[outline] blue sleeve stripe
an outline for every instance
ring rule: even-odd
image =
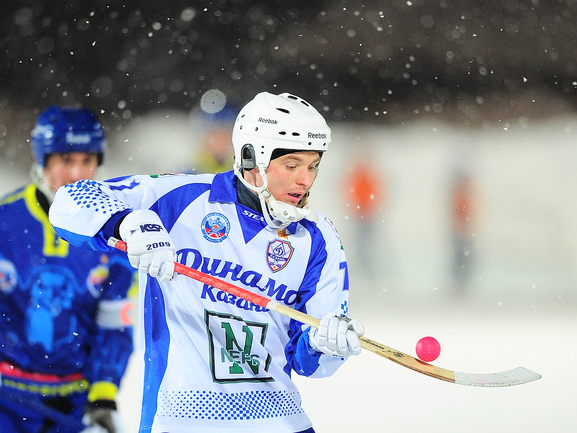
[[[166,319],[164,299],[160,286],[156,278],[147,276],[147,282],[146,291],[144,295],[144,309],[148,312],[144,316],[144,334],[145,342],[144,365],[146,381],[144,385],[141,420],[141,426],[151,426],[157,411],[157,400],[160,386],[166,371],[170,341],[170,336]]]
[[[316,230],[316,225],[307,221],[301,221],[302,225],[307,229],[311,237],[311,250],[309,260],[303,281],[299,289],[298,303],[294,306],[298,310],[306,313],[306,303],[316,292],[322,271],[327,261],[326,242],[320,231]],[[291,319],[289,323],[289,329],[288,334],[291,340],[287,345],[287,350],[284,352],[287,357],[287,361],[294,371],[302,375],[310,376],[318,369],[320,354],[313,351],[309,350],[308,337],[308,333],[303,335],[300,322]],[[284,370],[288,372],[288,365]]]
[[[299,290],[299,301],[296,306],[297,309],[306,313],[306,303],[316,292],[322,271],[326,263],[328,255],[326,249],[326,242],[320,231],[317,229],[315,224],[304,221],[303,225],[309,233],[311,238],[311,250],[307,267],[303,281]]]
[[[102,232],[100,232],[96,235],[94,237],[81,235],[75,233],[58,227],[54,227],[55,231],[61,238],[66,240],[70,244],[80,248],[88,249],[89,248],[95,251],[110,251],[113,249],[107,245],[107,240],[102,236]]]
[[[309,335],[310,327],[304,333],[291,339],[290,345],[296,346],[296,350],[293,351],[292,360],[284,368],[285,373],[290,377],[291,375],[291,367],[298,375],[309,377],[319,368],[321,353],[312,349],[309,342]],[[287,358],[289,355],[287,352]]]
[[[210,189],[211,184],[198,184],[194,183],[184,185],[173,190],[163,196],[149,208],[159,215],[167,231],[170,232],[175,223],[184,210],[195,200],[201,195]]]
[[[132,211],[127,209],[113,215],[105,224],[102,228],[101,233],[106,240],[115,235],[115,230],[117,222]]]

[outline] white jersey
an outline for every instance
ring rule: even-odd
[[[309,347],[308,326],[179,274],[171,282],[161,283],[154,277],[141,278],[140,295],[144,377],[140,432],[254,432],[295,433],[311,428],[311,423],[301,406],[301,397],[291,378],[291,372],[310,377],[324,377],[333,374],[345,359],[318,353]],[[74,245],[107,251],[107,238],[113,234],[115,222],[129,210],[150,209],[156,212],[174,241],[178,262],[316,317],[321,317],[329,312],[346,315],[348,311],[348,277],[345,256],[337,233],[329,219],[317,212],[318,220],[304,219],[280,231],[269,227],[260,213],[238,203],[234,172],[220,174],[133,176],[101,182],[85,180],[60,188],[50,209],[50,220],[60,235]]]

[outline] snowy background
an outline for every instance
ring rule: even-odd
[[[312,204],[333,219],[348,253],[351,269],[351,315],[363,321],[368,338],[413,355],[416,341],[427,334],[436,337],[443,349],[435,365],[462,372],[489,373],[523,366],[543,375],[541,381],[510,388],[485,389],[450,384],[415,373],[369,352],[350,360],[333,378],[318,380],[295,377],[302,391],[303,404],[319,433],[355,431],[372,432],[514,432],[573,431],[577,426],[573,413],[577,376],[573,371],[577,333],[577,190],[577,122],[572,118],[554,118],[538,123],[531,122],[475,129],[458,129],[442,124],[420,123],[390,127],[362,127],[342,124],[333,126],[334,141],[322,164],[319,178],[313,189]],[[123,130],[111,133],[106,167],[99,177],[111,177],[121,174],[178,171],[195,151],[195,132],[186,113],[163,112],[146,116]],[[475,181],[479,214],[474,225],[475,245],[471,254],[473,269],[466,283],[453,280],[451,243],[450,196],[452,176],[456,169],[467,170]],[[365,237],[344,197],[345,181],[353,160],[366,156],[379,168],[387,193],[370,237]],[[139,393],[136,354],[121,389],[119,404],[129,433],[137,430]],[[1,193],[27,181],[26,169],[1,161]],[[370,252],[369,264],[359,262],[360,248]],[[365,155],[360,149],[373,149]]]
[[[510,432],[577,431],[574,362],[577,357],[577,120],[577,3],[573,1],[428,1],[323,0],[305,3],[292,0],[173,0],[169,2],[47,2],[24,0],[2,4],[0,39],[0,195],[26,183],[31,162],[29,136],[39,112],[51,104],[83,104],[98,112],[109,137],[109,149],[100,179],[133,173],[178,172],[191,165],[201,132],[190,116],[209,89],[221,89],[232,104],[243,105],[259,91],[292,92],[306,99],[324,114],[333,130],[333,141],[312,194],[312,204],[333,219],[348,254],[351,278],[351,314],[364,322],[369,338],[413,355],[416,340],[428,334],[438,338],[443,349],[436,365],[463,372],[486,373],[523,366],[544,375],[538,382],[511,388],[483,389],[453,385],[422,376],[369,352],[350,360],[335,376],[321,381],[295,377],[301,387],[304,405],[318,432]],[[451,193],[459,173],[468,175],[472,184],[470,274],[455,279]],[[347,180],[359,163],[378,172],[383,195],[375,218],[361,221],[346,194]],[[135,355],[122,385],[119,403],[128,433],[137,431],[139,394]]]

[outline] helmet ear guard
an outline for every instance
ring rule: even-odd
[[[257,167],[255,151],[253,145],[248,143],[242,147],[241,152],[241,165],[242,169],[247,170],[251,170]]]

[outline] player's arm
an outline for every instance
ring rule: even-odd
[[[131,306],[128,293],[135,280],[135,273],[129,264],[124,255],[113,253],[109,258],[109,275],[103,286],[103,292],[97,308],[96,317],[96,328],[91,343],[90,357],[88,361],[85,375],[91,383],[89,390],[84,420],[87,425],[99,425],[107,429],[111,433],[120,433],[120,422],[116,408],[116,397],[121,380],[126,371],[129,359],[133,349],[133,331],[129,313]]]
[[[133,176],[104,182],[82,180],[73,184],[64,186],[59,189],[50,210],[49,219],[59,236],[77,247],[105,251],[111,250],[107,243],[111,236],[119,237],[127,243],[128,257],[132,266],[164,281],[172,279],[174,275],[175,248],[171,238],[157,214],[149,208],[164,194],[174,188],[174,178],[152,179],[148,176]]]
[[[142,176],[137,176],[104,182],[81,180],[72,184],[63,186],[58,190],[49,211],[49,219],[59,236],[75,246],[101,251],[111,251],[103,235],[102,230],[105,226],[114,228],[117,221],[134,209],[144,206],[143,199],[146,193],[142,185],[144,180]]]
[[[113,251],[107,244],[108,238],[104,237],[103,228],[113,231],[118,221],[132,211],[142,209],[149,209],[166,194],[183,183],[186,178],[181,176],[163,177],[138,175],[113,179],[102,182],[87,180],[82,180],[59,188],[49,212],[49,220],[59,235],[70,243],[81,248],[88,248],[100,251]]]
[[[318,329],[305,326],[291,319],[289,334],[290,340],[285,350],[290,365],[298,374],[319,377],[330,376],[337,370],[345,359],[352,355],[358,355],[361,351],[359,336],[363,335],[364,329],[361,322],[347,318],[348,308],[348,278],[345,256],[335,232],[331,229],[320,239],[317,235],[316,249],[310,253],[312,258],[305,273],[305,278],[299,290],[301,296],[295,308],[313,316],[322,318]]]

